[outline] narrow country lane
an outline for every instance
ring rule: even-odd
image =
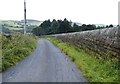
[[[12,67],[4,72],[3,74],[2,72],[2,82],[86,82],[87,80],[83,77],[81,73],[76,67],[65,54],[64,54],[56,47],[49,41],[47,40],[42,39],[38,41],[38,46],[35,50],[31,55],[27,57],[16,65],[17,66]]]

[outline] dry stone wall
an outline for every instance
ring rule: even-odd
[[[119,44],[120,44],[119,38],[120,38],[119,32],[119,28],[117,27],[112,28],[98,29],[97,30],[87,31],[72,33],[62,34],[52,35],[55,36],[64,41],[64,42],[68,42],[77,46],[85,50],[86,51],[92,53],[90,52],[94,53],[94,52],[98,54],[100,54],[98,55],[104,58],[109,58],[110,56],[110,58],[114,57],[118,58],[119,56],[120,48]]]

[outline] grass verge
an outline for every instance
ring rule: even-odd
[[[29,36],[25,35],[27,36],[20,34],[14,34],[10,35],[3,35],[2,38],[2,67],[1,71],[3,71],[10,67],[14,65],[19,61],[23,59],[27,56],[36,48],[37,44],[37,37]]]
[[[75,46],[68,43],[65,43],[60,40],[56,38],[48,38],[51,42],[61,49],[64,53],[70,57],[71,59],[82,72],[84,76],[88,79],[89,82],[118,82],[118,66],[117,66],[118,64],[117,59],[108,60],[100,59],[97,58],[93,55],[88,54],[82,50]]]

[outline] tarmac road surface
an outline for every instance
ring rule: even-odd
[[[75,63],[71,62],[69,58],[56,47],[49,41],[48,40],[40,39],[38,42],[38,46],[30,56],[28,56],[23,60],[19,62],[19,63],[2,73],[2,82],[87,82],[87,80],[83,77],[81,73],[74,64]]]

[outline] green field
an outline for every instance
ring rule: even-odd
[[[19,21],[15,20],[17,21],[13,20],[0,20],[0,24],[2,24],[4,29],[5,28],[10,29],[8,30],[14,32],[18,31],[21,32],[18,30],[23,30],[24,26],[24,21],[23,20]],[[35,28],[41,24],[42,22],[34,20],[28,20],[26,24],[27,31],[30,32],[31,32],[33,28]],[[2,28],[3,27],[0,27],[1,30]],[[3,32],[5,32],[4,30]]]
[[[4,21],[6,20],[1,21],[0,19],[0,24],[6,24],[12,26],[21,26],[17,24],[19,21],[8,20]]]
[[[40,22],[28,22],[27,25],[33,25],[38,26],[42,23]]]
[[[10,30],[23,30],[23,28],[17,28],[9,27],[5,27],[8,28]]]
[[[10,30],[23,30],[23,28],[17,28],[9,27],[5,27],[8,28]]]

